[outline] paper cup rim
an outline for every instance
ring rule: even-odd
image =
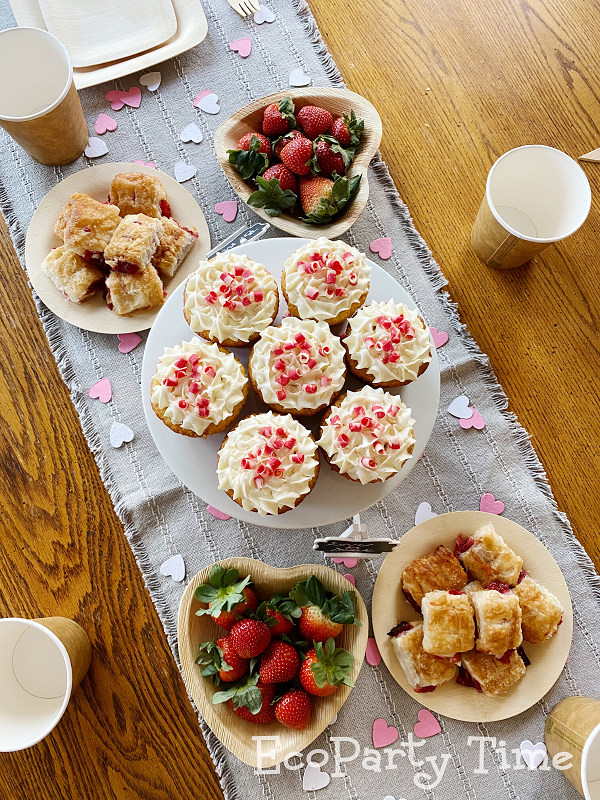
[[[0,618],[0,624],[10,622],[24,623],[28,626],[36,628],[50,637],[58,647],[63,656],[65,663],[67,678],[67,683],[63,702],[53,721],[44,728],[39,736],[37,735],[25,745],[17,747],[0,748],[0,752],[14,752],[27,749],[35,745],[44,739],[56,726],[61,719],[66,709],[70,699],[72,691],[72,667],[69,655],[64,645],[57,635],[48,628],[34,620],[19,618]]]
[[[565,152],[556,148],[546,145],[532,144],[530,145],[523,145],[512,149],[503,154],[492,166],[488,174],[486,184],[486,199],[489,208],[492,214],[499,224],[510,234],[522,240],[538,244],[549,244],[560,241],[570,236],[574,233],[581,227],[588,217],[591,206],[591,188],[586,175],[581,166]],[[491,198],[491,190],[490,186],[493,173],[501,161],[516,151],[523,149],[535,149],[552,150],[571,162],[579,171],[585,179],[586,193],[586,209],[582,219],[578,224],[561,237],[539,238],[525,235],[510,226],[497,212]]]
[[[43,29],[30,26],[17,26],[0,31],[0,37],[16,30],[34,30],[54,40],[65,55],[68,67],[68,76],[65,87],[61,93],[58,99],[40,111],[26,116],[8,116],[0,114],[0,120],[7,122],[26,122],[34,120],[44,116],[52,111],[64,100],[68,93],[73,82],[73,68],[69,54],[63,43],[54,35]]]
[[[592,744],[596,737],[600,735],[600,723],[590,732],[587,738],[582,752],[580,774],[582,786],[583,787],[585,800],[591,800],[587,784],[587,764],[589,752]]]

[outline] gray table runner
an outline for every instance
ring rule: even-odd
[[[572,655],[555,687],[528,712],[502,723],[467,724],[440,717],[442,732],[406,755],[396,755],[392,770],[384,752],[378,765],[370,735],[374,719],[383,718],[400,732],[396,748],[411,735],[421,705],[396,685],[384,666],[364,665],[354,691],[335,722],[313,744],[315,764],[329,758],[322,770],[332,776],[326,789],[307,792],[301,787],[304,768],[257,775],[223,748],[200,718],[200,723],[228,800],[289,800],[305,796],[313,800],[415,800],[420,797],[485,800],[579,797],[554,768],[530,771],[514,754],[522,741],[543,742],[544,720],[551,707],[563,697],[579,693],[600,698],[600,582],[564,515],[558,511],[542,467],[524,431],[506,408],[507,402],[485,356],[478,349],[443,290],[445,281],[397,194],[385,165],[376,157],[370,169],[370,197],[367,208],[344,238],[364,251],[375,237],[391,236],[394,248],[391,260],[379,263],[414,297],[429,324],[449,333],[449,342],[439,351],[442,383],[440,413],[424,457],[397,491],[362,515],[372,535],[398,537],[413,526],[417,505],[428,501],[436,513],[478,508],[481,495],[489,491],[506,504],[505,515],[530,530],[547,546],[561,566],[571,591],[575,615]],[[284,567],[321,558],[311,548],[315,536],[342,532],[344,525],[288,532],[217,519],[207,513],[205,503],[181,486],[158,455],[143,418],[139,391],[143,344],[125,356],[117,350],[117,337],[84,332],[58,319],[36,299],[39,313],[62,375],[70,391],[84,430],[177,659],[176,614],[184,586],[160,574],[159,567],[171,554],[182,553],[188,578],[215,559],[242,554]],[[118,120],[118,130],[103,137],[110,152],[98,162],[144,160],[173,175],[174,163],[182,159],[197,166],[197,176],[185,184],[202,206],[215,244],[234,230],[213,209],[218,201],[236,199],[215,158],[213,132],[227,116],[251,100],[287,87],[290,70],[301,66],[315,85],[344,86],[304,0],[268,0],[276,21],[261,25],[239,18],[224,0],[203,0],[210,30],[205,41],[192,51],[157,66],[163,76],[159,90],[151,94],[144,87],[141,108],[111,111],[104,97],[106,90],[136,86],[140,74],[80,92],[91,133],[98,113],[106,112]],[[34,162],[2,131],[0,157],[0,203],[22,263],[26,228],[38,203],[59,180],[93,163],[84,157],[65,168],[47,168]],[[458,394],[467,394],[487,422],[484,430],[465,430],[444,410]],[[368,605],[381,560],[375,558],[352,569],[358,588]],[[193,98],[206,88],[220,95],[221,113],[212,117],[192,107]],[[134,441],[115,450],[109,444],[112,421],[123,421],[135,431]],[[88,387],[106,375],[112,380],[113,400],[105,405],[87,396]],[[201,145],[181,143],[178,133],[195,120],[205,135]],[[254,48],[248,60],[229,50],[228,42],[249,35]],[[354,753],[354,746],[338,737],[352,737],[359,742],[361,755],[335,769],[336,747],[344,758]],[[5,0],[0,8],[0,28],[15,24]],[[237,224],[249,223],[257,217],[241,204]]]

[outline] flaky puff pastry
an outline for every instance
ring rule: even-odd
[[[467,582],[467,576],[458,559],[446,548],[440,545],[435,551],[415,560],[404,569],[401,578],[403,591],[413,606],[419,611],[425,593],[437,590],[461,590]]]
[[[523,678],[526,668],[522,658],[515,650],[511,651],[507,663],[500,661],[492,656],[475,650],[462,655],[462,665],[471,676],[480,686],[483,694],[489,697],[495,697],[505,693]]]
[[[125,216],[121,221],[104,253],[105,262],[112,269],[120,272],[131,273],[143,272],[151,267],[151,261],[159,245],[160,239],[163,233],[163,225],[161,220],[141,214]]]
[[[51,251],[41,265],[42,271],[51,279],[58,290],[70,301],[80,303],[92,297],[104,283],[104,275],[94,264],[87,261],[64,245]]]
[[[152,265],[142,273],[132,274],[112,271],[106,280],[106,287],[108,291],[107,302],[114,312],[121,315],[158,306],[163,305],[164,299],[162,282]]]
[[[485,590],[473,593],[468,597],[474,608],[478,634],[475,646],[478,651],[500,658],[509,650],[515,649],[521,645],[523,639],[521,628],[522,615],[518,597],[512,593],[502,594],[495,590]]]
[[[452,658],[458,653],[462,653],[473,649],[475,642],[475,626],[473,608],[468,596],[464,594],[455,594],[445,591],[436,591],[425,594],[422,603],[423,625],[423,649],[430,654],[446,658]]]
[[[465,552],[461,553],[459,557],[466,569],[486,586],[490,581],[498,581],[512,586],[516,586],[524,561],[508,547],[501,536],[497,533],[491,523],[479,529],[473,536],[474,544]]]
[[[91,258],[100,256],[108,245],[120,221],[119,210],[116,206],[99,202],[86,194],[74,193],[66,203],[55,225],[55,232],[63,241],[66,246],[82,257]]]
[[[163,225],[163,232],[161,236],[159,245],[152,258],[152,265],[165,277],[172,277],[178,269],[192,246],[198,237],[198,233],[194,230],[185,229],[172,219],[164,217],[160,220]]]
[[[411,622],[412,628],[404,632],[400,632],[392,637],[392,646],[395,654],[406,675],[409,682],[415,691],[418,692],[429,687],[439,686],[452,680],[459,673],[456,665],[448,660],[440,659],[426,652],[423,647],[423,622]]]
[[[119,207],[121,216],[134,215],[140,213],[157,218],[164,216],[170,216],[170,210],[167,200],[167,193],[158,177],[133,172],[117,174],[113,179],[109,196],[110,202]]]
[[[551,638],[555,635],[562,620],[563,608],[558,599],[543,586],[529,576],[525,576],[513,590],[519,601],[522,613],[522,626],[523,638],[527,641],[533,643],[539,643]]]

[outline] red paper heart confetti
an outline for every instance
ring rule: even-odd
[[[388,726],[384,718],[379,718],[374,721],[372,731],[373,747],[378,748],[385,747],[390,745],[398,739],[399,733],[398,729],[393,726]]]
[[[215,508],[211,505],[207,505],[207,512],[213,516],[217,518],[225,521],[231,519],[230,515]]]
[[[108,377],[104,377],[92,385],[88,391],[89,398],[98,399],[103,403],[106,403],[110,401],[112,397],[112,389],[110,381]]]
[[[388,260],[392,254],[392,241],[390,237],[377,238],[370,243],[370,248],[371,252],[378,254],[382,260]]]
[[[142,96],[140,87],[132,86],[128,92],[117,90],[108,91],[105,96],[107,101],[109,101],[113,110],[120,110],[125,105],[135,108],[139,108]]]
[[[485,512],[499,515],[503,513],[505,509],[505,504],[501,501],[496,499],[492,493],[485,493],[481,496],[479,508],[481,512]]]
[[[449,336],[447,332],[443,331],[438,331],[435,327],[431,326],[430,331],[434,345],[438,349],[448,342]]]
[[[252,42],[250,38],[244,37],[231,41],[229,45],[230,49],[235,52],[238,52],[241,57],[246,58],[251,54],[252,48]]]
[[[478,411],[472,406],[473,415],[468,419],[463,419],[462,417],[459,421],[459,425],[464,429],[474,428],[481,431],[485,426],[485,421]]]
[[[124,334],[117,334],[119,342],[118,348],[119,352],[126,354],[135,349],[140,343],[142,339],[137,333],[126,333]]]
[[[118,125],[117,121],[108,115],[103,113],[100,113],[96,121],[94,126],[95,132],[99,135],[103,135],[108,131],[112,132],[116,130]]]
[[[365,656],[368,664],[372,666],[378,666],[381,661],[381,655],[379,650],[375,638],[369,637],[367,641],[366,653]]]
[[[221,201],[215,205],[215,212],[220,215],[222,215],[224,220],[229,223],[235,221],[238,211],[238,205],[237,201]]]
[[[357,563],[358,559],[356,558],[340,558],[336,557],[331,560],[337,564],[343,564],[347,568],[351,569],[355,567]]]
[[[426,709],[421,709],[418,713],[419,722],[416,723],[413,730],[415,735],[419,738],[429,738],[438,734],[441,732],[441,727],[438,721],[430,711]]]

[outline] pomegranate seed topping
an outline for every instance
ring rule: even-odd
[[[278,390],[276,394],[279,401],[281,401],[285,400],[287,395],[286,394],[285,390],[281,389],[279,390]]]
[[[260,432],[263,436],[270,437],[272,434],[272,428],[270,427],[265,427],[267,426],[260,428]]]
[[[304,454],[295,454],[291,456],[291,461],[294,463],[300,464],[304,462]]]
[[[182,399],[182,400],[179,401],[178,404],[181,409],[185,409],[188,408],[189,404],[187,401]]]
[[[340,434],[340,436],[336,439],[336,443],[339,447],[344,448],[349,444],[349,438],[344,434]]]
[[[197,394],[200,390],[200,385],[196,381],[192,381],[189,385],[189,392],[192,394]]]
[[[284,446],[289,449],[293,448],[296,442],[296,438],[290,437],[284,442]]]
[[[314,394],[317,392],[317,388],[318,388],[316,384],[307,384],[304,388],[305,391],[310,394]]]
[[[176,378],[166,377],[163,380],[163,385],[171,387],[174,387],[178,385],[178,381]]]
[[[374,461],[368,457],[364,457],[362,458],[361,459],[361,464],[366,468],[373,469],[377,466],[375,461]]]

